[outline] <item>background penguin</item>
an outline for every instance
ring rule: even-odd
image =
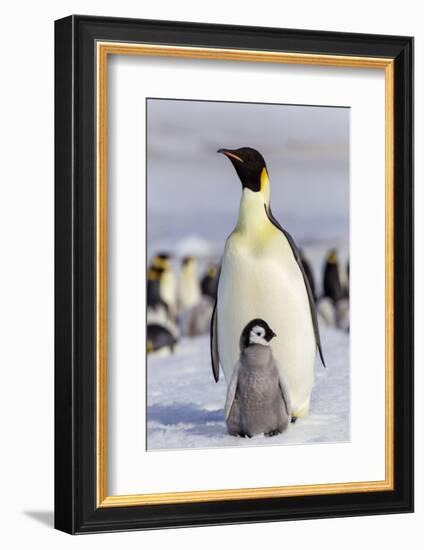
[[[350,261],[348,258],[346,265],[346,291],[345,293],[347,298],[349,299],[350,293]]]
[[[299,253],[303,268],[305,274],[308,280],[313,298],[316,303],[316,289],[315,282],[311,266],[304,253],[302,249],[299,249]]]
[[[202,296],[201,289],[198,277],[197,262],[196,258],[190,256],[183,258],[179,282],[179,321],[182,334],[186,336],[192,337],[206,333],[210,330],[210,323],[212,315],[214,303],[212,299],[208,296]]]
[[[335,318],[336,316],[335,323],[337,328],[349,333],[350,325],[350,312],[349,301],[347,298],[343,298],[338,301],[335,307]]]
[[[151,353],[160,351],[164,350],[173,353],[177,340],[176,338],[166,327],[159,324],[147,324],[146,349],[147,353]]]
[[[147,322],[154,322],[165,323],[170,319],[169,314],[169,307],[162,298],[160,294],[160,280],[164,269],[152,267],[148,269],[147,280],[146,296],[147,306]]]
[[[182,259],[182,263],[179,277],[178,300],[179,311],[182,312],[194,306],[199,302],[201,295],[201,291],[198,276],[198,267],[196,258],[192,256],[187,256]]]
[[[269,343],[276,335],[265,321],[261,319],[254,319],[247,324],[240,337],[240,358],[233,372],[228,388],[225,409],[225,418],[228,431],[230,435],[235,435],[251,437],[256,434],[264,434],[270,436],[276,435],[287,429],[291,415],[291,405],[286,384],[273,357]]]
[[[160,280],[160,293],[161,297],[168,307],[171,316],[175,318],[177,311],[177,287],[175,274],[169,254],[161,253],[155,256],[152,261],[151,267],[162,269],[162,274]]]
[[[296,247],[292,238],[275,219],[270,209],[270,184],[265,161],[259,152],[250,148],[218,150],[231,161],[242,184],[242,194],[236,226],[226,242],[218,288],[218,294],[211,327],[211,347],[212,367],[215,380],[219,379],[219,364],[221,364],[228,385],[239,356],[238,343],[240,333],[251,318],[265,318],[279,335],[278,339],[272,343],[272,350],[281,375],[287,382],[293,407],[293,416],[304,416],[308,414],[313,383],[315,358],[317,347],[323,362],[318,323],[313,296]]]
[[[343,289],[341,281],[338,255],[336,249],[331,249],[328,253],[324,267],[323,282],[323,295],[331,299],[335,305],[343,296]]]
[[[202,279],[201,284],[201,291],[204,296],[208,296],[214,300],[216,299],[218,283],[218,267],[211,263],[208,267],[206,272]]]
[[[334,327],[336,324],[336,310],[333,301],[327,297],[323,296],[318,299],[316,306],[318,317],[319,322],[321,327]]]

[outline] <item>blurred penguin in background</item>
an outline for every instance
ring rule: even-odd
[[[329,297],[321,296],[317,302],[317,307],[318,321],[321,328],[326,327],[332,327],[336,326],[336,310],[333,302]]]
[[[167,304],[162,298],[160,292],[160,284],[164,269],[161,268],[150,267],[147,274],[147,286],[146,290],[147,312],[147,322],[150,323],[152,322],[166,324],[170,318],[169,308]]]
[[[216,300],[219,275],[219,271],[218,266],[213,264],[209,264],[206,272],[201,281],[201,286],[202,294],[209,297],[214,300]]]
[[[150,267],[147,274],[146,300],[147,304],[147,310],[146,314],[147,322],[147,349],[148,353],[155,352],[167,347],[172,352],[179,336],[179,332],[174,317],[170,314],[170,310],[167,303],[163,300],[160,291],[162,278],[164,274],[164,269],[156,267]]]
[[[304,272],[309,282],[310,288],[312,293],[313,299],[316,303],[317,298],[316,293],[316,289],[315,282],[311,266],[305,255],[303,250],[299,248],[299,253]]]
[[[350,292],[350,261],[348,258],[346,265],[346,296],[349,300]]]
[[[208,296],[202,296],[201,288],[198,276],[198,270],[197,259],[191,255],[183,258],[180,274],[178,303],[179,307],[179,321],[182,334],[186,336],[192,337],[203,334],[209,331],[214,301]]]
[[[350,329],[350,313],[349,302],[348,298],[343,298],[338,301],[335,307],[335,321],[336,327],[348,333]]]
[[[327,255],[324,268],[323,281],[323,295],[331,300],[335,305],[343,296],[343,290],[342,286],[340,264],[336,249],[331,249]]]
[[[327,255],[324,267],[323,284],[323,296],[319,299],[317,307],[320,324],[326,326],[333,326],[345,331],[349,331],[349,304],[348,293],[349,295],[348,271],[343,269],[336,250],[332,248]]]
[[[198,270],[197,259],[192,256],[185,256],[182,260],[179,279],[178,296],[178,303],[179,311],[182,312],[194,306],[199,302],[201,295],[201,290],[198,275]]]
[[[175,318],[177,311],[177,284],[175,275],[169,253],[160,253],[153,257],[151,267],[158,268],[162,270],[160,281],[160,295],[162,299],[167,305],[169,309],[169,313],[171,317]]]
[[[176,336],[164,326],[160,324],[153,323],[147,325],[146,350],[148,354],[160,352],[162,354],[173,353],[177,342]]]

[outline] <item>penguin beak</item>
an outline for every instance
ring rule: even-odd
[[[228,158],[233,159],[239,162],[244,163],[243,159],[242,158],[235,154],[230,150],[227,150],[222,148],[218,150],[217,149],[217,153],[221,153],[228,157]]]
[[[277,336],[275,332],[271,331],[270,340],[275,337]]]

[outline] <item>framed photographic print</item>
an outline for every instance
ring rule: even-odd
[[[402,37],[78,16],[70,16],[55,23],[55,525],[59,530],[78,533],[404,512],[413,510],[413,38]]]

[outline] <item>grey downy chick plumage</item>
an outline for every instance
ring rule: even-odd
[[[280,373],[268,342],[276,335],[266,322],[261,319],[254,319],[245,326],[240,339],[240,358],[234,370],[228,387],[225,408],[225,417],[228,434],[251,437],[256,434],[275,435],[286,430],[291,419],[291,406],[287,386]]]

